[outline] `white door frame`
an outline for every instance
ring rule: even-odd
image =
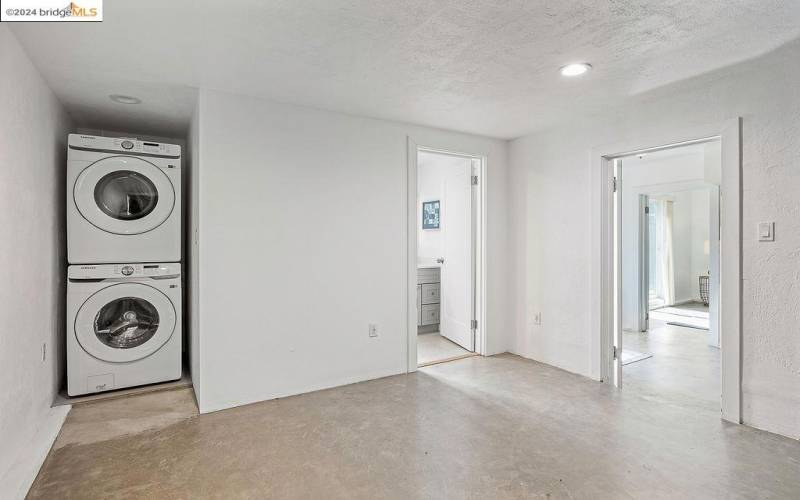
[[[741,339],[742,326],[741,311],[742,289],[741,138],[741,117],[720,123],[697,127],[677,128],[671,132],[647,136],[593,149],[592,156],[592,169],[594,220],[592,226],[592,313],[594,357],[593,363],[601,381],[614,384],[615,363],[613,356],[615,317],[620,312],[614,310],[618,291],[614,285],[614,270],[620,267],[615,261],[614,208],[614,159],[638,153],[655,151],[717,139],[721,141],[720,227],[720,313],[721,381],[721,417],[727,421],[741,423]]]
[[[721,243],[720,238],[720,212],[721,208],[720,201],[720,188],[717,184],[710,190],[709,223],[710,221],[709,242],[710,257],[709,264],[710,281],[709,312],[710,329],[709,344],[716,348],[720,348],[720,320],[719,316],[720,308],[720,263],[721,251],[720,247]]]
[[[475,353],[483,355],[487,352],[486,345],[487,338],[486,323],[486,236],[487,220],[486,216],[487,170],[487,155],[450,150],[432,145],[421,145],[410,136],[407,139],[407,268],[407,279],[405,290],[407,301],[406,327],[407,333],[407,369],[409,373],[417,370],[417,255],[418,223],[417,219],[418,191],[418,153],[422,151],[476,159],[480,161],[478,172],[478,183],[473,202],[473,222],[475,229],[473,256],[475,262],[473,283],[475,296],[474,311],[477,327],[475,331]]]

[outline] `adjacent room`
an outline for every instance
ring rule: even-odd
[[[621,239],[620,260],[622,279],[621,385],[646,394],[661,391],[672,395],[701,401],[719,409],[720,401],[719,282],[720,233],[719,210],[721,169],[720,140],[692,144],[620,158],[616,162],[621,218]]]
[[[476,352],[477,321],[476,316],[477,263],[479,223],[478,173],[482,159],[461,155],[421,150],[417,154],[418,180],[417,197],[419,208],[416,219],[418,224],[417,247],[417,307],[418,311],[417,360],[420,367],[467,357]]]
[[[0,260],[0,499],[213,498],[327,499],[736,498],[800,499],[800,96],[800,2],[781,0],[495,2],[347,0],[115,1],[3,0],[0,12]]]

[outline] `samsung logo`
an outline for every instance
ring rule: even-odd
[[[81,266],[81,269],[96,269],[96,266]]]
[[[89,139],[93,140],[97,138],[93,136],[85,136],[81,135],[80,137],[84,139]]]

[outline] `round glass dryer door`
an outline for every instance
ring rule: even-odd
[[[73,195],[76,206],[84,218],[99,229],[116,234],[140,234],[156,228],[168,218],[174,208],[175,194],[171,181],[161,169],[149,162],[135,157],[116,156],[102,159],[86,167],[79,175],[74,186]]]
[[[160,291],[150,286],[139,283],[121,283],[104,288],[89,297],[79,310],[75,322],[75,335],[84,350],[96,358],[111,362],[126,362],[141,359],[153,353],[165,344],[173,333],[176,323],[176,311],[169,298]]]

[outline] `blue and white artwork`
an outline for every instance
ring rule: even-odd
[[[422,229],[440,229],[440,200],[436,200],[432,201],[423,202],[422,209]]]

